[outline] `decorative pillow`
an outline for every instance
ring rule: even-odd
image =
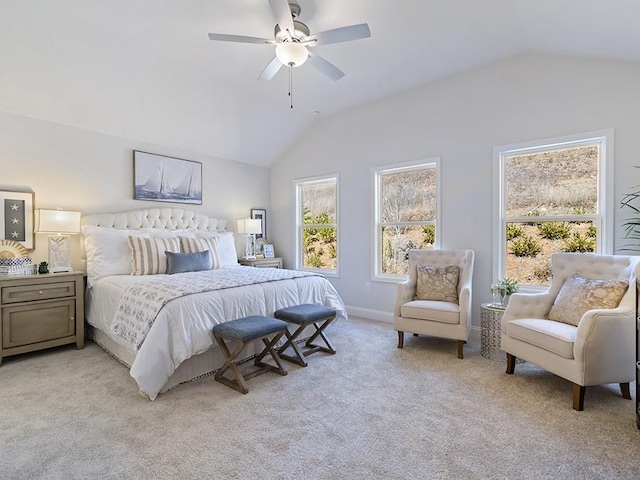
[[[235,244],[235,240],[232,232],[214,232],[198,231],[195,237],[200,239],[205,238],[218,238],[219,246],[219,256],[222,267],[229,266],[238,266],[238,257]]]
[[[550,311],[548,319],[576,326],[587,311],[595,309],[612,309],[617,307],[628,287],[628,282],[623,280],[597,280],[587,279],[576,274],[566,279]]]
[[[421,265],[416,265],[417,275],[416,299],[423,300],[444,301],[454,303],[458,303],[458,282],[460,269],[457,265],[453,265],[442,267],[436,267]]]
[[[92,286],[100,278],[112,275],[131,275],[131,256],[128,244],[128,236],[146,236],[146,230],[121,230],[90,225],[86,225],[82,227],[87,265],[88,286]]]
[[[206,251],[210,251],[211,263],[211,269],[221,268],[221,262],[219,254],[220,247],[219,246],[219,241],[218,237],[200,238],[201,239],[179,236],[182,253],[193,253]]]
[[[208,270],[212,270],[212,258],[209,250],[205,250],[205,251],[193,253],[175,253],[168,251],[164,252],[167,258],[167,273],[170,274]]]
[[[168,251],[178,253],[180,252],[180,246],[177,238],[149,238],[129,236],[128,242],[131,252],[131,275],[150,275],[167,273],[167,258],[165,252]]]

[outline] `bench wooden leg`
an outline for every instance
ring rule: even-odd
[[[276,350],[275,345],[285,333],[283,330],[268,341],[268,336],[260,338],[266,347],[256,357],[253,364],[258,368],[248,371],[243,374],[241,370],[237,365],[235,361],[243,350],[246,344],[243,342],[238,342],[238,346],[231,353],[224,338],[214,335],[214,336],[225,357],[225,361],[219,370],[215,374],[215,380],[244,394],[248,393],[248,387],[245,381],[268,371],[271,371],[286,376],[288,372]],[[271,354],[276,365],[272,365],[263,361],[267,354]],[[233,375],[233,379],[228,378],[223,374],[230,369]]]
[[[223,338],[215,336],[216,341],[224,353],[225,359],[224,363],[215,375],[215,380],[228,386],[244,394],[248,393],[248,388],[244,378],[240,370],[235,363],[235,360],[244,348],[245,344],[242,342],[239,343],[235,350],[231,353]],[[231,369],[235,380],[231,380],[224,376],[227,369]]]

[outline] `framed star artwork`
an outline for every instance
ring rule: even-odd
[[[0,239],[6,239],[16,241],[26,248],[30,250],[35,248],[34,241],[34,204],[35,196],[34,192],[25,192],[0,190]]]

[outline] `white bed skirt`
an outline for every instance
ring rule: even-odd
[[[174,372],[160,391],[160,394],[178,385],[206,375],[213,374],[220,368],[224,361],[224,355],[218,346],[212,346],[210,349],[203,353],[191,357],[183,362]],[[89,325],[86,325],[87,337],[92,340],[127,367],[129,370],[135,358],[135,353],[131,352],[115,341],[102,331]],[[247,345],[239,357],[244,361],[250,360],[254,356],[261,351],[262,343],[253,342]],[[147,394],[140,390],[141,394],[148,398]],[[309,330],[309,336],[312,330]]]

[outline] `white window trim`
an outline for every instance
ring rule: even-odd
[[[301,178],[294,180],[295,216],[294,220],[295,230],[294,234],[295,256],[295,264],[297,270],[320,273],[327,277],[339,277],[339,271],[341,262],[340,233],[340,200],[340,183],[339,174],[335,173],[318,176]],[[302,217],[301,186],[313,184],[324,183],[331,180],[335,180],[336,186],[336,242],[337,256],[336,269],[332,270],[320,268],[314,268],[304,267],[302,240],[302,226],[300,222]]]
[[[517,154],[528,154],[551,150],[577,147],[596,144],[600,145],[598,189],[598,215],[593,217],[583,216],[581,218],[594,220],[598,218],[600,230],[596,251],[605,254],[613,254],[614,219],[614,129],[606,129],[597,131],[515,144],[493,147],[493,189],[494,195],[493,234],[492,245],[493,249],[492,282],[504,277],[506,265],[506,224],[503,215],[505,203],[504,178],[504,165],[505,157]],[[520,291],[537,291],[546,290],[545,286],[528,285]],[[523,221],[531,221],[532,217],[528,217]]]
[[[440,249],[441,227],[441,195],[440,166],[440,156],[420,160],[387,165],[371,168],[372,199],[374,204],[372,226],[372,268],[371,277],[372,281],[376,281],[388,283],[397,283],[405,280],[409,275],[400,275],[378,274],[381,263],[381,239],[379,234],[378,221],[380,217],[381,207],[381,200],[379,196],[379,186],[380,174],[410,170],[414,170],[421,167],[435,168],[436,172],[436,207],[435,232],[434,249]]]

